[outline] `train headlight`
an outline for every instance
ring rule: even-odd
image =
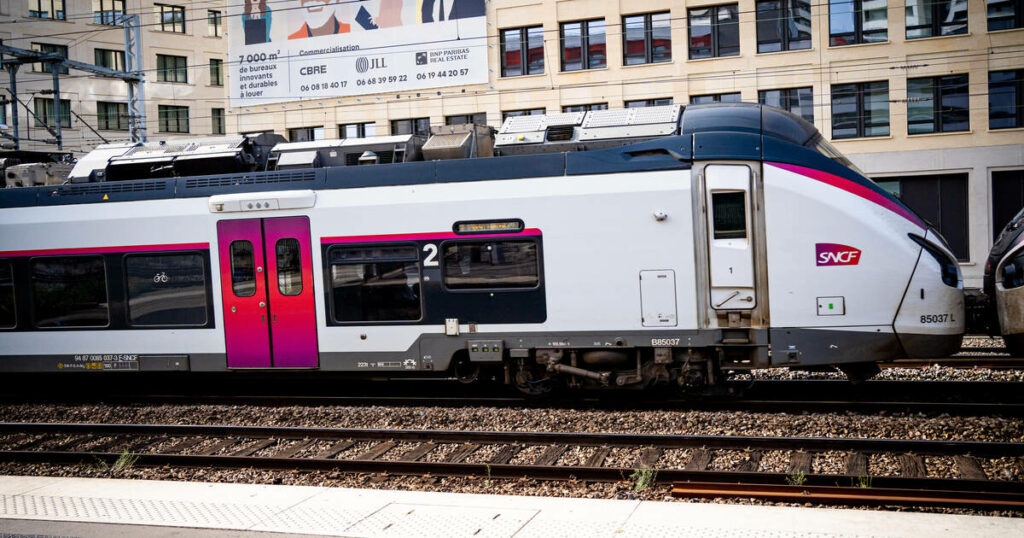
[[[923,238],[912,234],[907,235],[917,243],[938,262],[941,272],[941,277],[944,284],[951,287],[957,287],[960,279],[958,265],[956,261],[950,258],[947,254],[930,243]]]
[[[1024,286],[1024,249],[1016,253],[1016,256],[1004,263],[1001,276],[1002,284],[1005,289],[1011,289]]]

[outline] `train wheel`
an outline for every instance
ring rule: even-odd
[[[479,378],[481,369],[479,364],[470,362],[467,354],[457,358],[454,362],[453,371],[456,378],[460,383],[467,384],[475,383]]]

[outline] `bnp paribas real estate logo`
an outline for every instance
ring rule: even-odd
[[[415,57],[416,65],[428,65],[428,52],[416,52]]]

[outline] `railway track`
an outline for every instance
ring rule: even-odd
[[[986,469],[988,460],[1011,457],[1017,466],[1024,466],[1024,443],[864,439],[474,431],[403,430],[118,424],[0,423],[0,461],[69,464],[100,460],[112,464],[120,458],[131,457],[136,465],[307,470],[401,475],[460,476],[554,480],[612,481],[633,480],[637,483],[675,483],[674,494],[685,496],[750,496],[755,485],[765,491],[787,485],[799,487],[787,493],[812,502],[814,490],[830,503],[869,502],[1024,510],[1024,482],[997,480]],[[815,459],[824,452],[845,454],[844,468],[831,473],[815,473]],[[871,460],[877,457],[897,458],[900,470],[899,476],[871,476]],[[956,462],[950,472],[959,478],[928,478],[928,465],[947,460]],[[717,460],[739,450],[744,457],[724,471]],[[768,455],[785,454],[786,464],[761,465]],[[857,490],[859,497],[846,499],[835,487]],[[875,501],[867,501],[865,489],[875,492]],[[747,486],[730,490],[727,484]]]

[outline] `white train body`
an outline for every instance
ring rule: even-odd
[[[478,367],[502,366],[509,380],[523,387],[560,375],[574,383],[642,386],[657,381],[702,384],[723,371],[782,365],[792,367],[852,366],[907,356],[941,356],[958,347],[964,326],[962,281],[952,254],[918,218],[853,171],[841,172],[833,159],[701,158],[700,132],[669,139],[661,147],[684,147],[674,159],[651,149],[651,143],[576,154],[595,158],[576,169],[567,161],[561,174],[509,177],[514,166],[493,173],[501,177],[458,180],[420,180],[413,169],[406,181],[261,191],[258,186],[206,196],[10,207],[0,213],[0,264],[8,265],[13,290],[14,323],[0,330],[0,371],[129,370],[225,371],[263,367],[436,376],[441,370],[472,380]],[[75,271],[83,257],[102,260],[107,303],[95,308],[50,305],[54,289],[75,290]],[[535,168],[565,155],[471,159],[493,172],[506,163]],[[637,169],[601,171],[602,162],[629,154]],[[158,288],[188,277],[180,297]],[[40,315],[41,309],[82,310],[65,318]],[[358,167],[361,176],[411,164]],[[50,261],[72,264],[53,272]]]

